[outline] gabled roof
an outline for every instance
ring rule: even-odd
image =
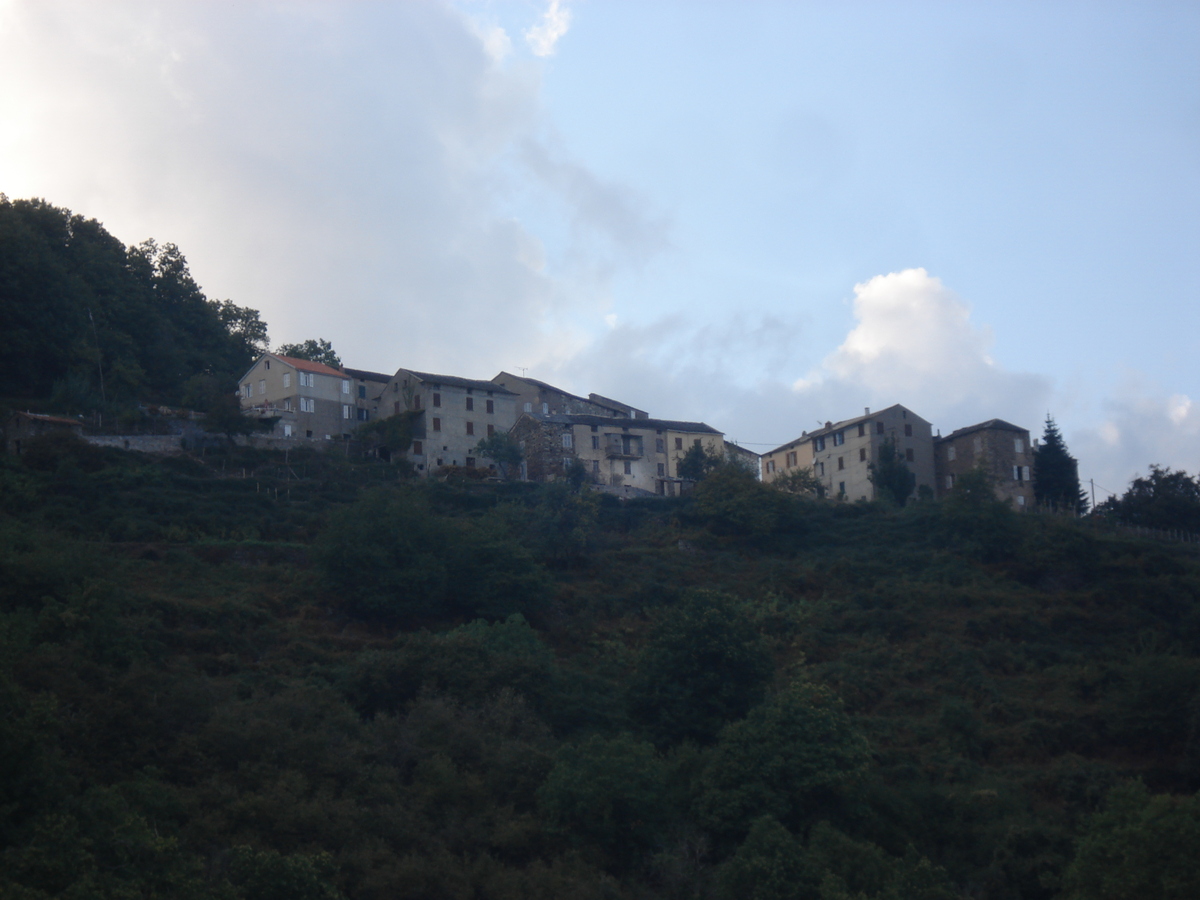
[[[464,378],[455,376],[426,373],[405,369],[399,369],[396,374],[405,373],[412,375],[421,381],[431,383],[474,390],[489,391],[500,394],[508,394],[516,396],[515,392],[511,391],[496,383],[491,381]]]
[[[271,359],[279,361],[296,369],[339,378],[346,378],[347,374],[341,370],[319,363],[268,352],[260,355],[245,374],[239,379],[239,383],[254,370],[263,359]]]
[[[297,369],[341,378],[346,378],[346,373],[336,368],[320,363],[302,359],[274,354],[267,354]]]
[[[387,374],[349,368],[344,369],[345,374],[357,380],[370,381],[382,383],[387,383],[391,381],[394,376]]]
[[[940,442],[954,439],[975,432],[985,430],[999,430],[1027,434],[1029,430],[1000,419],[992,419],[981,423],[958,429],[945,436],[937,438],[936,441]]]
[[[764,454],[766,456],[785,450],[789,450],[816,437],[824,436],[876,418],[881,415],[894,409],[903,409],[911,413],[920,421],[926,421],[912,411],[898,403],[872,413],[868,413],[853,418],[832,423],[796,438]]]
[[[523,416],[545,424],[602,426],[608,428],[616,428],[642,430],[656,430],[723,435],[720,431],[704,423],[653,419],[636,419],[625,417],[613,417],[579,414],[554,414],[524,413]]]
[[[79,420],[65,417],[17,411],[14,415],[17,417],[22,417],[36,421],[49,424],[58,424],[82,427],[83,423]]]

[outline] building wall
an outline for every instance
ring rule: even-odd
[[[403,410],[419,410],[421,414],[416,421],[413,443],[406,457],[424,476],[443,466],[489,466],[491,461],[480,459],[474,448],[480,440],[497,433],[507,433],[516,421],[516,396],[499,385],[482,387],[490,382],[479,382],[480,387],[465,387],[442,382],[424,381],[402,368],[382,392],[379,403],[381,415],[391,415]]]
[[[261,415],[278,415],[279,421],[272,436],[298,439],[327,440],[344,439],[358,424],[355,418],[352,380],[346,376],[312,372],[313,386],[300,385],[299,369],[275,357],[261,357],[239,383],[242,408],[247,410],[258,409]],[[301,399],[312,400],[313,412],[302,411]]]
[[[977,467],[982,467],[991,479],[997,499],[1011,502],[1016,509],[1025,509],[1034,506],[1034,496],[1032,480],[1033,455],[1028,431],[1005,428],[985,428],[969,431],[965,434],[948,436],[937,441],[935,448],[937,495],[942,498],[951,491],[957,478]]]
[[[824,428],[780,447],[762,456],[762,476],[766,483],[800,468],[811,467],[815,476],[825,488],[826,496],[851,500],[873,500],[877,496],[870,478],[872,465],[878,461],[881,446],[887,441],[894,442],[897,451],[916,478],[915,494],[923,486],[936,492],[932,428],[931,424],[903,406],[896,405],[881,411]]]
[[[540,384],[502,371],[492,379],[493,382],[517,394],[516,409],[518,416],[522,413],[558,415],[590,415],[610,417],[620,417],[619,413],[612,405],[576,396],[549,386]]]
[[[678,495],[683,486],[677,472],[678,459],[697,441],[712,453],[723,453],[723,438],[720,434],[687,432],[660,427],[651,420],[609,418],[603,423],[587,423],[543,421],[532,415],[521,415],[512,433],[520,441],[525,458],[522,476],[531,481],[546,481],[562,477],[573,459],[582,462],[592,482],[601,485],[634,489],[664,495]]]

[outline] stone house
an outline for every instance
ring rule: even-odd
[[[246,414],[273,421],[272,437],[314,440],[349,440],[353,429],[358,425],[352,378],[345,371],[319,363],[265,352],[238,382],[242,408]]]
[[[678,463],[692,446],[699,445],[712,454],[724,454],[723,433],[703,423],[607,416],[521,413],[510,434],[520,442],[525,458],[522,467],[522,479],[533,481],[550,481],[563,476],[575,459],[583,464],[592,483],[631,492],[673,496],[682,493],[687,482],[678,475]]]
[[[8,453],[14,455],[21,455],[25,446],[30,439],[46,434],[55,433],[68,433],[82,438],[83,430],[83,423],[75,419],[65,417],[18,411],[9,416],[4,427],[5,446]]]
[[[1029,509],[1035,503],[1032,480],[1033,450],[1028,430],[999,419],[992,419],[985,422],[959,429],[934,441],[937,496],[943,497],[951,491],[958,477],[976,468],[981,468],[990,477],[997,499],[1009,501],[1016,509]]]
[[[762,480],[769,482],[792,471],[809,467],[825,489],[826,496],[851,500],[872,500],[876,498],[875,488],[870,479],[872,465],[878,461],[880,447],[886,442],[893,443],[899,455],[916,477],[915,494],[924,486],[932,493],[935,489],[935,473],[932,425],[899,403],[875,413],[866,410],[862,416],[838,422],[827,422],[824,427],[800,437],[762,455]]]
[[[481,462],[475,450],[479,440],[510,431],[516,420],[517,394],[494,382],[421,372],[400,368],[385,384],[377,401],[380,416],[398,415],[406,411],[415,413],[413,439],[406,457],[421,475],[427,475],[443,466],[477,467]]]
[[[353,381],[351,394],[355,409],[354,417],[357,424],[374,420],[380,417],[381,399],[384,390],[392,380],[392,375],[344,367],[345,374]]]
[[[649,415],[644,411],[594,393],[585,398],[575,395],[536,379],[515,375],[502,371],[491,380],[517,394],[517,412],[544,414],[589,415],[646,419]]]

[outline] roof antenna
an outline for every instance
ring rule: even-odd
[[[522,377],[524,378],[527,371],[528,367],[516,367],[520,369],[522,373]]]

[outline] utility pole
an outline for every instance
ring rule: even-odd
[[[1095,498],[1095,490],[1094,477],[1093,479],[1089,479],[1091,487],[1091,509],[1094,511],[1096,507]]]

